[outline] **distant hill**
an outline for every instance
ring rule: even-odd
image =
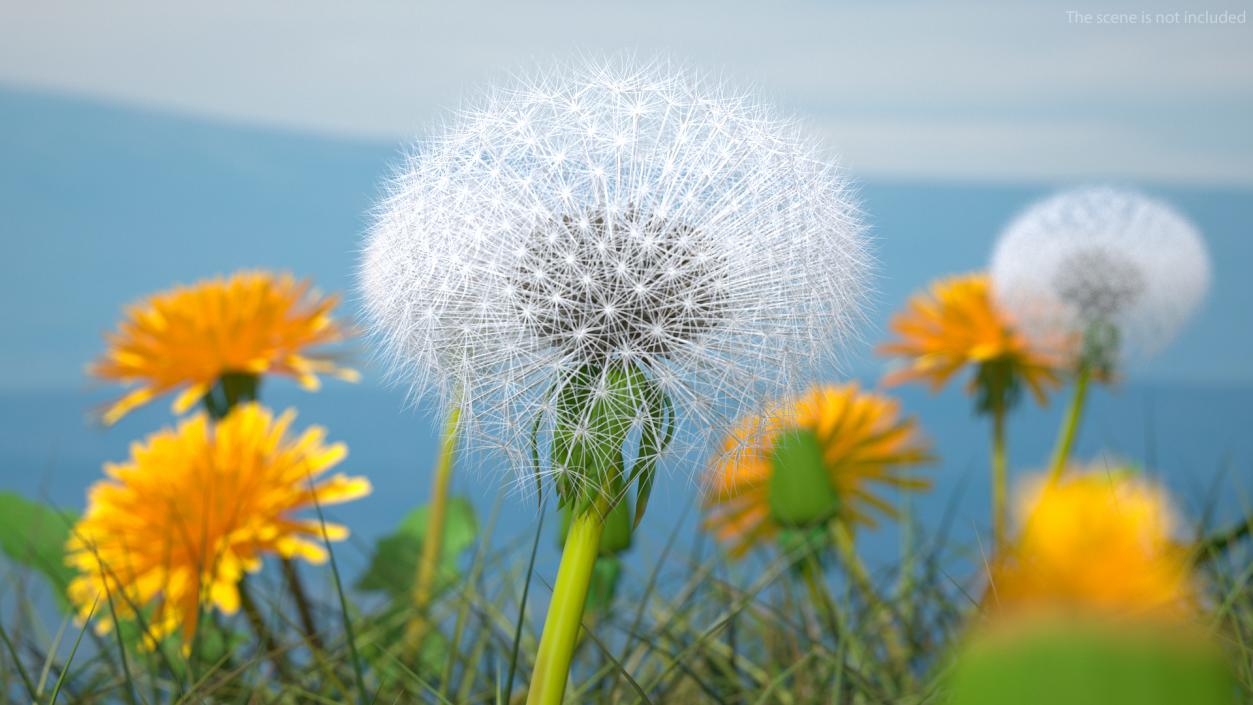
[[[169,284],[244,267],[276,267],[313,277],[323,289],[348,291],[366,213],[398,152],[398,145],[369,143],[208,121],[0,87],[0,234],[6,247],[0,260],[0,301],[4,342],[0,349],[0,389],[80,386],[82,365],[100,348],[100,333],[112,325],[122,304]],[[981,268],[1000,226],[1020,208],[1056,185],[872,182],[860,184],[863,203],[878,243],[877,307],[863,332],[864,343],[849,354],[846,371],[865,374],[878,364],[868,352],[889,315],[909,293],[936,275]],[[1253,191],[1141,186],[1174,202],[1203,228],[1215,259],[1215,288],[1210,303],[1178,343],[1143,369],[1140,378],[1214,382],[1253,382],[1252,278],[1246,270],[1253,264]]]

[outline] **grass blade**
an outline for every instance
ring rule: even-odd
[[[522,595],[520,600],[518,617],[516,622],[506,686],[505,698],[511,697],[520,648],[520,644],[530,586],[532,581],[537,553],[542,533],[545,515],[545,502],[541,500],[539,512],[539,519],[529,559],[527,572]]]
[[[49,699],[49,705],[55,705],[59,694],[67,679],[69,671],[79,646],[84,635],[90,627],[92,619],[99,601],[98,596],[93,602],[93,604],[72,646],[71,651],[63,667],[52,692]]]
[[[348,609],[348,604],[343,588],[341,576],[338,570],[335,556],[326,527],[325,516],[310,477],[310,486],[311,494],[318,517],[323,541],[328,553],[329,563],[341,611],[346,640],[349,647],[351,663],[361,705],[370,705],[371,699],[365,685],[362,665],[357,646],[351,618]]]
[[[37,700],[37,692],[34,685],[22,664],[16,649],[9,637],[2,624],[0,624],[0,636],[9,652],[24,686],[33,703]]]

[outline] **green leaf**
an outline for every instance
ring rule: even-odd
[[[44,576],[52,584],[57,606],[63,611],[69,611],[71,606],[66,595],[66,588],[77,573],[65,563],[65,546],[78,515],[68,510],[59,510],[27,500],[13,492],[0,492],[0,549],[14,562],[32,569]]]
[[[362,625],[363,656],[371,667],[371,671],[382,685],[382,691],[399,687],[417,691],[422,685],[414,679],[410,671],[419,675],[440,674],[447,660],[451,646],[447,637],[438,629],[429,630],[424,634],[416,663],[408,660],[403,654],[405,625],[412,615],[410,606],[394,604],[372,615],[358,615]]]
[[[612,605],[621,574],[621,560],[615,557],[601,556],[595,560],[586,601],[585,611],[593,613],[606,613]]]
[[[395,598],[406,599],[412,592],[430,511],[429,505],[424,505],[406,515],[395,532],[378,540],[370,566],[356,584],[357,589],[384,592]],[[438,585],[447,585],[459,576],[458,561],[460,554],[472,545],[477,537],[478,527],[473,505],[465,498],[452,498],[449,503],[441,552],[441,567]]]

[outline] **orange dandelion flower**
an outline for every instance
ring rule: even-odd
[[[232,374],[256,377],[263,374],[292,375],[306,390],[319,388],[318,374],[333,375],[353,382],[359,377],[355,371],[337,366],[333,356],[308,352],[310,348],[345,340],[350,333],[330,315],[339,300],[333,296],[323,297],[306,281],[264,272],[244,272],[162,292],[128,308],[117,330],[107,335],[108,348],[104,355],[88,367],[90,376],[136,386],[105,409],[102,421],[111,425],[133,409],[165,393],[184,387],[174,403],[175,413],[184,413],[207,395],[219,379]]]
[[[238,584],[245,572],[257,572],[267,554],[319,563],[326,559],[322,522],[293,516],[300,509],[352,500],[371,492],[367,479],[337,474],[315,485],[313,480],[341,461],[348,451],[342,443],[324,445],[325,430],[315,425],[293,440],[288,434],[295,413],[289,410],[277,418],[262,406],[252,403],[240,405],[215,425],[201,412],[132,446],[128,462],[105,465],[107,478],[90,488],[87,510],[75,527],[67,546],[67,562],[80,571],[67,590],[84,619],[94,603],[112,597],[112,607],[120,617],[135,617],[135,608],[152,607],[145,615],[148,645],[180,628],[185,649],[196,631],[199,608],[213,606],[225,613],[234,613],[240,604]],[[325,539],[340,540],[347,536],[346,527],[326,524]],[[113,622],[97,608],[97,630],[108,631]]]
[[[978,369],[969,386],[971,392],[979,391],[985,397],[984,406],[997,391],[984,387],[998,384],[1002,395],[1024,383],[1040,404],[1046,403],[1048,392],[1060,384],[1059,368],[1060,360],[1039,347],[1014,328],[1008,318],[992,301],[987,275],[971,274],[938,280],[925,292],[912,296],[905,310],[892,317],[890,327],[899,339],[879,347],[880,354],[905,358],[905,367],[890,374],[884,381],[890,385],[911,381],[927,381],[933,390],[939,390],[956,374],[971,365]]]
[[[896,517],[895,507],[880,493],[886,489],[926,490],[930,481],[912,476],[911,469],[933,460],[928,444],[921,436],[915,418],[901,418],[898,401],[879,394],[861,391],[856,383],[819,387],[764,416],[743,419],[725,441],[725,457],[711,468],[712,494],[707,502],[707,526],[728,546],[732,556],[741,556],[759,542],[775,535],[782,528],[770,497],[776,443],[789,432],[798,430],[813,432],[836,503],[832,519],[853,527],[857,525],[875,526],[877,515]]]
[[[1039,482],[1023,495],[1019,508],[1022,526],[1019,535],[993,569],[989,598],[996,607],[1079,608],[1109,615],[1132,613],[1178,614],[1186,612],[1194,596],[1187,549],[1171,537],[1177,523],[1166,492],[1129,471],[1074,469],[1055,483]]]

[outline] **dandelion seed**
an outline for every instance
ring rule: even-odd
[[[360,278],[367,310],[397,376],[409,379],[415,390],[463,407],[470,448],[509,448],[521,474],[530,477],[533,416],[544,398],[557,399],[579,369],[603,377],[615,366],[630,365],[651,388],[661,378],[683,424],[671,447],[702,447],[737,417],[799,387],[816,367],[830,362],[859,313],[869,262],[859,218],[842,178],[793,125],[748,100],[660,62],[640,68],[604,62],[561,75],[539,76],[487,96],[448,129],[424,142],[398,176],[367,237]],[[525,115],[530,143],[516,139],[518,115]],[[540,436],[552,438],[552,418],[542,423]]]
[[[446,404],[461,410],[470,447],[501,449],[528,489],[548,478],[572,519],[527,701],[544,705],[561,703],[595,556],[608,517],[635,486],[635,521],[643,515],[660,455],[673,446],[703,445],[738,416],[789,390],[831,358],[859,312],[868,264],[862,229],[843,180],[796,128],[748,100],[667,65],[593,63],[572,71],[534,78],[491,94],[408,161],[367,238],[361,276],[366,308],[399,374],[409,376],[419,393],[440,393]],[[411,317],[415,304],[436,308],[433,322]],[[517,116],[526,116],[526,139],[517,139]],[[447,266],[454,252],[466,261],[463,267]]]

